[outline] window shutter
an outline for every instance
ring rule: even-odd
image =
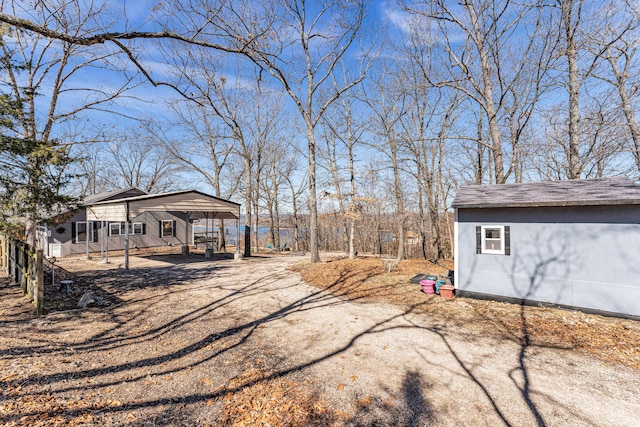
[[[160,221],[162,220],[158,221],[159,229],[159,237],[163,237],[162,235],[163,229],[162,225],[162,221]]]
[[[510,226],[504,226],[504,235],[505,255],[510,256]]]
[[[476,254],[481,254],[482,252],[482,241],[481,230],[481,226],[476,226]]]
[[[93,227],[93,242],[98,242],[98,224],[95,220],[91,223],[93,224],[92,229]]]
[[[71,225],[71,232],[72,242],[75,243],[76,239],[76,233],[77,235],[76,226],[76,222],[72,222]]]
[[[175,237],[176,235],[176,222],[174,219],[172,222],[172,236]]]
[[[143,235],[146,234],[146,223],[142,223],[142,233]]]

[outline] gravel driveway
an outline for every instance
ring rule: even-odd
[[[594,357],[573,351],[530,346],[442,324],[427,317],[392,305],[348,302],[302,283],[298,275],[286,269],[301,257],[285,256],[237,260],[222,260],[182,263],[179,258],[146,259],[134,258],[129,272],[93,263],[92,268],[104,269],[84,276],[112,302],[111,306],[52,313],[37,319],[27,315],[4,284],[0,302],[0,368],[3,376],[0,385],[5,391],[0,402],[0,425],[36,425],[34,419],[55,420],[47,409],[47,399],[65,410],[58,415],[90,424],[133,425],[213,425],[220,414],[223,397],[232,391],[230,381],[250,366],[262,366],[269,378],[285,377],[313,388],[333,409],[349,414],[349,425],[530,426],[639,426],[640,371],[616,365],[607,365]]]

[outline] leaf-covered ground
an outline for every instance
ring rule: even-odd
[[[19,287],[0,279],[0,425],[15,426],[170,425],[233,426],[360,425],[354,414],[331,406],[315,384],[282,368],[278,352],[260,338],[259,330],[271,324],[271,314],[256,322],[239,317],[230,307],[239,299],[259,296],[265,285],[248,277],[266,277],[259,259],[225,267],[224,260],[204,263],[194,256],[186,260],[178,255],[136,258],[131,272],[119,270],[116,257],[111,265],[69,259],[65,265],[75,277],[72,295],[54,294],[45,317],[35,318],[32,305],[21,296]],[[421,260],[402,261],[397,272],[385,273],[381,259],[364,257],[353,260],[334,258],[317,265],[304,260],[293,266],[307,283],[354,302],[389,304],[478,334],[521,343],[589,352],[607,363],[625,365],[640,370],[640,325],[633,321],[589,315],[578,312],[458,298],[450,300],[420,292],[420,286],[408,282],[416,274],[443,275],[454,266],[449,261],[437,265]],[[77,309],[76,300],[88,289],[104,300],[106,305]],[[240,277],[248,283],[240,291],[226,290],[230,279],[236,288]],[[366,413],[373,402],[366,396],[356,403]],[[230,293],[210,302],[207,289]],[[245,267],[227,278],[229,271]],[[272,283],[277,284],[280,276],[276,272]],[[336,392],[342,392],[343,384],[338,384]]]
[[[620,364],[640,370],[640,325],[637,321],[613,318],[554,308],[535,307],[466,298],[457,298],[452,301],[445,300],[436,295],[426,295],[418,292],[419,286],[409,283],[410,278],[418,274],[446,275],[447,269],[453,269],[453,262],[443,261],[437,265],[425,260],[405,260],[400,262],[398,272],[385,273],[380,259],[365,257],[353,260],[337,258],[321,264],[300,263],[295,268],[307,283],[353,300],[383,302],[413,307],[413,311],[422,312],[468,328],[475,328],[483,334],[498,334],[517,341],[526,340],[530,344],[580,350],[591,353],[607,362]]]

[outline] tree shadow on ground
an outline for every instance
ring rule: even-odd
[[[207,285],[206,280],[210,274],[231,274],[225,267],[202,264],[203,268],[167,267],[152,275],[143,270],[133,270],[114,277],[106,272],[96,272],[92,277],[109,291],[121,295],[122,301],[95,313],[92,317],[110,325],[76,341],[59,342],[55,334],[39,338],[38,344],[0,353],[0,361],[11,361],[48,351],[49,360],[60,360],[74,354],[89,356],[130,351],[129,358],[114,358],[102,366],[61,366],[27,377],[8,378],[0,380],[0,389],[7,388],[14,390],[13,400],[38,397],[44,389],[67,395],[105,392],[126,382],[143,384],[155,377],[187,376],[192,382],[178,395],[171,395],[171,390],[141,399],[131,399],[123,405],[100,408],[101,416],[118,416],[138,410],[166,411],[166,407],[207,403],[252,386],[282,377],[301,373],[325,361],[342,356],[365,336],[403,328],[419,329],[439,337],[464,374],[488,399],[492,409],[505,425],[512,426],[503,408],[487,387],[449,342],[447,333],[456,333],[439,326],[423,326],[415,324],[398,324],[397,320],[413,315],[418,304],[383,319],[353,335],[344,343],[333,350],[299,363],[270,371],[261,376],[237,383],[229,383],[222,379],[210,390],[188,377],[191,370],[202,369],[206,373],[222,369],[243,370],[243,361],[265,356],[268,344],[255,338],[256,331],[270,323],[298,313],[308,312],[351,301],[322,290],[307,292],[302,296],[265,313],[239,313],[233,318],[231,304],[253,296],[268,298],[270,292],[297,288],[299,282],[291,279],[294,273],[284,270],[262,276],[242,284],[235,282],[237,276],[229,276],[232,283],[221,285]],[[350,422],[354,425],[427,425],[434,420],[433,405],[424,396],[429,387],[418,370],[405,371],[397,404],[389,407],[387,402],[375,400],[359,407]],[[18,414],[9,413],[0,414],[0,423],[9,423],[48,415],[45,410],[32,409]],[[203,303],[195,307],[177,307],[183,294],[216,292]],[[79,416],[95,408],[88,400],[66,410],[68,417]],[[225,358],[235,360],[242,355],[241,361],[229,367]],[[540,413],[529,399],[528,404],[534,416]],[[529,391],[525,388],[523,396],[526,402]],[[346,271],[336,283],[348,276]],[[144,323],[154,318],[155,323]],[[78,322],[70,319],[72,326]]]
[[[350,419],[348,424],[355,427],[390,426],[423,426],[432,425],[435,420],[434,410],[430,402],[428,402],[424,394],[430,388],[420,372],[413,370],[405,371],[399,393],[382,384],[382,389],[390,396],[396,396],[393,400],[383,400],[379,397],[360,399],[357,403],[357,409],[355,413]]]

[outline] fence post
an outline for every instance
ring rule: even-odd
[[[37,315],[43,315],[44,295],[44,273],[43,250],[36,250],[36,265],[35,280],[36,288],[34,294],[34,300],[36,307],[36,311]]]
[[[7,273],[14,283],[22,287],[23,294],[29,297],[33,302],[36,308],[37,315],[42,315],[44,310],[44,255],[43,250],[39,250],[23,242],[3,234],[0,234],[0,268]]]
[[[20,256],[20,268],[21,274],[20,281],[22,285],[23,294],[28,295],[29,291],[28,284],[28,256],[26,244],[20,242],[20,248],[19,252]]]
[[[6,272],[7,263],[6,260],[6,238],[4,234],[0,234],[0,269],[1,269]]]
[[[37,252],[35,248],[27,245],[26,247],[27,259],[27,285],[30,298],[35,302],[37,295]]]
[[[5,243],[5,239],[4,235],[0,233],[0,269],[4,269],[5,265],[5,261],[4,257],[5,251],[4,245]]]
[[[9,253],[8,272],[9,276],[13,279],[14,282],[16,282],[16,277],[17,277],[15,269],[16,259],[15,245],[13,240],[14,239],[10,238],[8,239]]]

